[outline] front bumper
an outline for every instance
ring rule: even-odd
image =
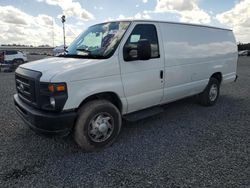
[[[14,101],[17,114],[28,124],[30,128],[36,132],[41,134],[52,135],[62,135],[60,136],[66,135],[70,132],[73,127],[76,117],[76,112],[46,112],[36,109],[35,108],[28,105],[21,101],[17,94],[15,94],[14,97]]]

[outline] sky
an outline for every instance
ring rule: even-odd
[[[0,44],[22,44],[38,46],[46,44],[52,46],[57,46],[63,44],[62,24],[60,19],[63,14],[67,17],[65,25],[66,31],[66,43],[70,44],[72,40],[88,27],[94,24],[111,20],[131,18],[138,19],[148,19],[169,21],[193,23],[215,26],[233,29],[237,42],[241,42],[245,43],[250,42],[250,0],[87,0],[0,0]]]

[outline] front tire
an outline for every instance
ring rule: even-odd
[[[83,150],[88,151],[93,151],[101,149],[110,145],[114,142],[120,131],[122,122],[120,112],[117,107],[108,101],[104,100],[94,100],[87,103],[80,108],[78,118],[76,122],[74,133],[74,138],[76,142]]]
[[[198,95],[198,101],[201,105],[206,106],[213,106],[217,101],[219,96],[220,90],[220,85],[219,81],[215,78],[211,77],[208,84],[203,92]]]

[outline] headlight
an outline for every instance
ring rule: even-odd
[[[68,97],[67,91],[67,87],[66,83],[49,83],[41,82],[40,85],[40,92],[38,102],[39,100],[39,105],[42,109],[52,111],[61,111],[63,108],[65,104]]]
[[[54,109],[55,107],[55,98],[54,97],[50,97],[50,104]]]

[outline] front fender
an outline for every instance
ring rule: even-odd
[[[122,110],[123,114],[127,112],[127,102],[126,97],[125,97],[123,88],[120,75],[112,75],[114,76],[110,76],[99,78],[84,80],[67,83],[68,91],[68,99],[64,107],[64,110],[75,109],[79,107],[83,100],[92,95],[105,92],[112,92],[116,94],[120,99],[122,104]]]

